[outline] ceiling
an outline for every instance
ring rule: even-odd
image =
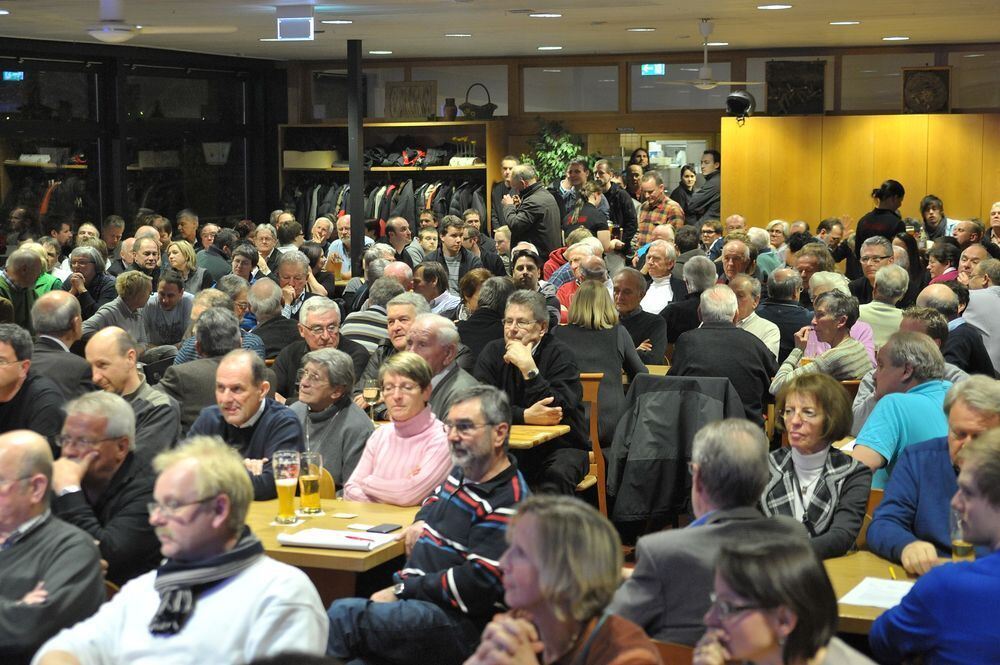
[[[906,45],[994,42],[1000,34],[999,0],[788,0],[793,9],[762,12],[756,5],[774,0],[642,0],[627,6],[619,0],[369,0],[342,5],[314,1],[317,34],[314,42],[260,42],[260,38],[275,37],[275,5],[306,4],[306,0],[281,0],[265,4],[235,0],[125,0],[125,18],[129,23],[151,26],[235,26],[236,33],[212,35],[137,35],[128,45],[284,60],[337,59],[346,56],[346,39],[362,39],[366,59],[394,58],[544,55],[537,46],[563,46],[559,55],[700,50],[699,18],[708,16],[716,21],[712,40],[729,42],[729,49],[884,46],[883,36],[909,36]],[[97,43],[84,30],[98,19],[98,0],[0,0],[0,8],[11,13],[0,16],[0,36]],[[563,13],[562,18],[534,18],[511,12],[518,9]],[[318,21],[341,18],[353,20],[351,25],[322,25]],[[861,25],[831,26],[829,21],[858,20]],[[368,56],[367,50],[393,50],[392,56]],[[655,27],[655,32],[626,32],[631,27]],[[445,33],[470,33],[472,38],[448,38]]]

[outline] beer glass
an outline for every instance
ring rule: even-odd
[[[322,473],[322,457],[320,452],[302,452],[300,456],[300,470],[298,479],[300,490],[300,509],[303,514],[312,515],[321,513],[319,486]]]
[[[380,379],[366,379],[363,388],[362,396],[365,402],[369,407],[370,415],[373,424],[375,423],[374,414],[374,407],[378,402],[380,395]]]
[[[952,562],[965,561],[975,561],[975,554],[973,545],[965,539],[961,521],[962,517],[962,513],[952,508],[950,511],[950,526],[952,557]]]
[[[279,524],[293,524],[296,520],[294,504],[294,496],[299,474],[299,453],[295,451],[277,451],[272,458],[272,464],[278,499],[278,514],[274,521]]]

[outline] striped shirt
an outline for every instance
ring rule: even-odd
[[[786,383],[793,378],[804,374],[820,372],[828,374],[839,381],[862,379],[873,367],[865,346],[851,337],[846,337],[841,343],[818,356],[809,365],[797,366],[803,355],[803,351],[797,348],[792,350],[784,362],[780,365],[777,373],[770,386],[770,394],[777,395]]]

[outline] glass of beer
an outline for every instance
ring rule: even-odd
[[[975,561],[975,554],[973,545],[965,539],[962,523],[962,513],[954,509],[950,509],[950,526],[952,557],[952,562],[965,561]]]
[[[294,498],[299,472],[299,453],[295,451],[277,451],[272,458],[272,464],[278,499],[278,514],[274,521],[279,524],[293,524],[296,520]]]
[[[380,395],[380,381],[377,379],[366,379],[365,383],[364,383],[362,395],[365,402],[368,405],[372,422],[375,423],[374,414],[374,407],[378,402]]]
[[[321,510],[319,488],[322,471],[322,455],[318,452],[302,452],[300,456],[300,470],[298,479],[300,490],[300,509],[303,514],[310,515],[319,514]]]

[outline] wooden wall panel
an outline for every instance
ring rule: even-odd
[[[983,162],[983,115],[957,115],[930,115],[928,125],[928,140],[929,154],[926,192],[937,194],[945,204],[946,213],[950,218],[966,219],[980,215],[980,203],[982,195],[982,177],[976,177]]]
[[[981,202],[978,216],[985,224],[989,225],[989,211],[994,202],[1000,201],[1000,115],[984,116],[983,135],[983,148]]]
[[[919,218],[919,202],[927,191],[928,154],[927,131],[929,116],[925,115],[874,116],[874,180],[864,193],[870,197],[871,190],[878,187],[885,179],[893,179],[902,183],[907,193],[900,211],[903,216]],[[876,203],[869,197],[868,205],[857,211],[854,216],[856,220],[873,208]]]
[[[822,140],[823,117],[800,116],[783,118],[770,118],[770,180],[769,205],[771,217],[792,221],[798,219],[808,220],[813,223],[821,219],[821,165],[823,157]]]
[[[860,217],[859,211],[866,211],[871,203],[869,195],[874,179],[874,138],[875,118],[870,116],[835,116],[823,118],[821,186],[821,208],[820,219],[830,217],[849,217],[852,221]]]
[[[764,226],[772,217],[770,210],[771,166],[770,132],[774,118],[752,118],[740,128],[732,117],[722,120],[722,202],[721,215],[723,219],[735,213],[743,215],[751,226]]]

